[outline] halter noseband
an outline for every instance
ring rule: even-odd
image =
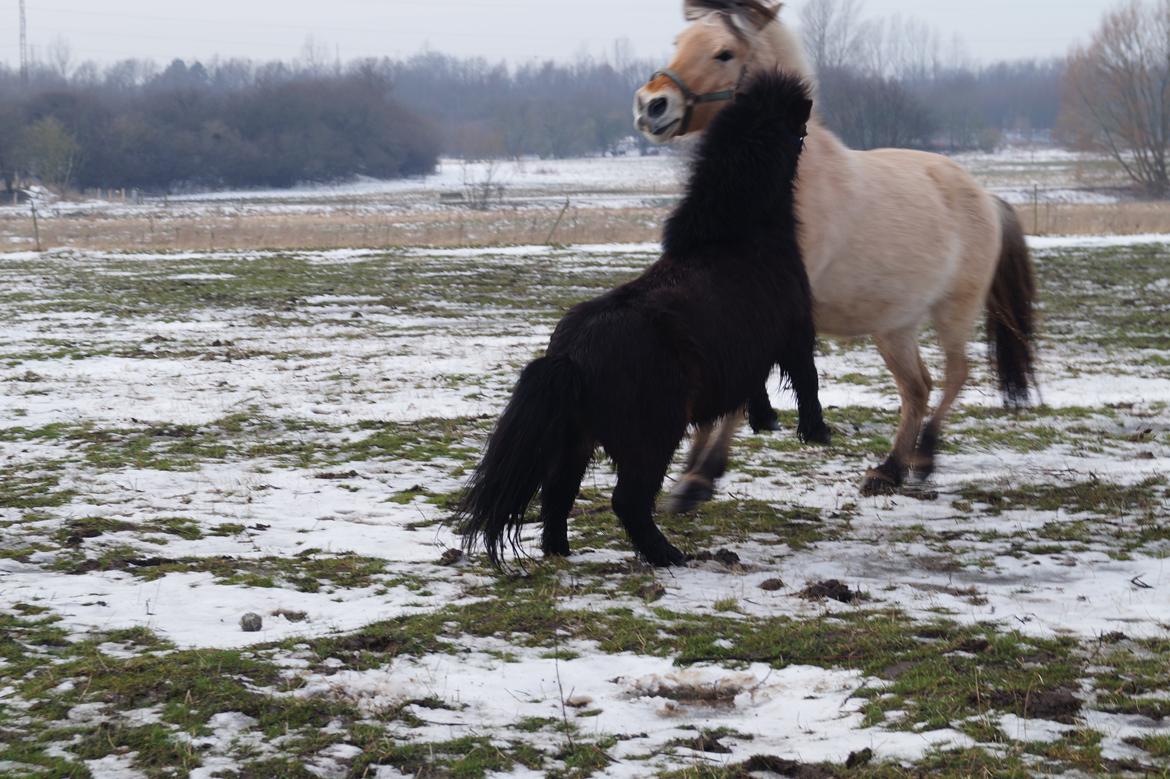
[[[675,136],[682,136],[687,134],[696,106],[701,104],[715,102],[725,102],[734,100],[747,74],[746,65],[741,71],[740,75],[734,87],[723,91],[701,94],[697,94],[689,88],[684,80],[674,71],[668,68],[657,71],[652,75],[650,81],[654,80],[661,76],[670,79],[683,95],[685,103],[685,113]]]

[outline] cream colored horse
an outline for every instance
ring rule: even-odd
[[[800,166],[796,196],[801,248],[815,298],[817,331],[830,336],[871,336],[896,381],[901,400],[901,419],[889,458],[865,475],[863,494],[893,492],[913,470],[924,479],[931,472],[941,426],[969,376],[967,348],[979,314],[986,309],[992,359],[1006,403],[1027,402],[1033,362],[1033,267],[1014,209],[983,190],[963,168],[944,156],[905,150],[851,151],[813,116]],[[703,130],[749,72],[770,68],[799,74],[816,85],[797,38],[778,18],[781,5],[764,0],[685,0],[684,9],[689,25],[678,38],[674,61],[635,94],[635,125],[651,140],[660,143]],[[692,456],[692,467],[674,492],[674,509],[683,510],[708,497],[726,462],[727,450],[741,418],[723,420],[715,433],[700,430]],[[919,353],[919,333],[929,323],[933,324],[945,355],[945,385],[941,400],[927,421],[932,381]]]

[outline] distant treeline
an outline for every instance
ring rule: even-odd
[[[440,153],[467,158],[534,156],[561,157],[630,150],[632,93],[661,62],[632,59],[618,46],[609,58],[513,66],[428,52],[403,60],[366,60],[347,64],[220,62],[205,65],[177,60],[165,68],[133,59],[104,68],[38,65],[25,87],[16,71],[0,66],[0,189],[10,189],[20,178],[36,178],[55,188],[138,188],[154,192],[185,187],[286,186],[301,182],[338,180],[359,175],[387,178],[430,172]],[[958,149],[995,146],[1005,132],[1044,132],[1054,127],[1059,110],[1061,63],[1005,63],[983,68],[939,65],[937,59],[902,68],[822,62],[818,108],[827,121],[853,147],[901,146]]]
[[[10,188],[18,177],[34,177],[53,187],[118,187],[163,190],[180,186],[287,186],[306,181],[326,181],[359,175],[387,178],[430,172],[441,149],[437,127],[393,99],[390,79],[379,70],[357,66],[343,71],[233,62],[207,67],[176,60],[162,72],[143,62],[123,62],[101,73],[89,67],[67,77],[49,72],[36,72],[28,88],[22,88],[17,73],[0,71],[0,188]]]
[[[827,124],[852,148],[907,147],[951,151],[974,149],[993,150],[1009,136],[1017,140],[1049,140],[1061,111],[1061,87],[1064,71],[1063,61],[1001,63],[981,69],[942,69],[918,76],[891,76],[856,68],[825,68],[821,74],[818,107]]]
[[[548,63],[511,68],[479,59],[462,59],[429,52],[400,62],[384,61],[377,65],[396,84],[396,95],[409,107],[443,124],[445,153],[472,157],[534,155],[557,157],[612,150],[632,134],[631,104],[634,92],[662,62],[630,59],[619,52],[611,61],[585,58],[573,64]],[[853,148],[904,146],[953,150],[994,147],[1008,134],[1024,137],[1051,132],[1059,115],[1063,62],[1020,61],[980,67],[944,63],[935,55],[915,62],[914,67],[878,69],[862,59],[850,65],[822,65],[817,108],[826,121]]]
[[[455,156],[482,157],[536,155],[543,157],[563,157],[610,151],[634,133],[632,114],[633,93],[658,65],[625,57],[619,47],[612,60],[583,57],[570,64],[549,62],[511,67],[479,58],[463,59],[429,52],[401,61],[383,60],[377,65],[396,84],[396,94],[409,107],[440,122],[445,129],[444,151]]]
[[[806,0],[798,14],[800,35],[809,62],[821,79],[817,105],[827,122],[851,147],[864,149],[888,146],[921,147],[939,150],[990,149],[998,145],[1006,134],[1043,139],[1056,127],[1061,110],[1062,83],[1065,67],[1063,60],[1003,62],[981,67],[970,60],[960,37],[944,43],[938,30],[918,19],[902,16],[868,17],[864,0]]]

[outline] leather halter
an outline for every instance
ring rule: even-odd
[[[741,71],[739,78],[733,88],[721,91],[702,94],[698,94],[691,90],[681,76],[669,68],[656,71],[649,80],[653,81],[660,76],[668,78],[678,88],[684,97],[685,112],[675,136],[687,135],[696,105],[714,102],[725,102],[734,100],[747,74],[746,65]]]

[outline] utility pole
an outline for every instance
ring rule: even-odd
[[[20,70],[22,86],[27,87],[29,80],[29,59],[27,29],[26,0],[19,0],[20,26]]]

